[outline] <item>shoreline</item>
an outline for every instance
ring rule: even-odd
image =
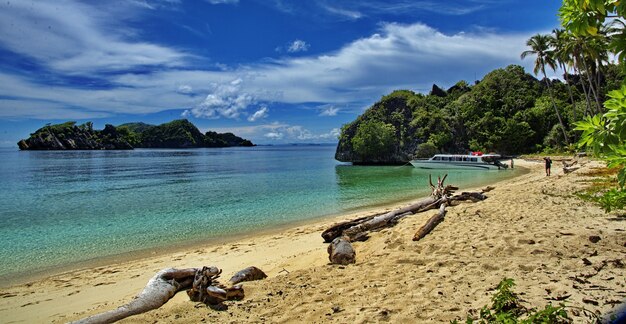
[[[0,289],[0,318],[7,322],[66,322],[118,307],[138,294],[155,272],[167,267],[181,268],[214,265],[223,270],[222,282],[244,267],[255,265],[268,274],[265,280],[244,283],[246,297],[241,301],[228,303],[229,311],[221,312],[196,306],[181,292],[160,309],[132,317],[125,322],[263,322],[269,319],[274,322],[362,322],[381,321],[404,322],[445,322],[465,315],[471,309],[478,309],[489,302],[492,288],[505,276],[516,279],[515,291],[524,293],[525,307],[544,307],[546,299],[570,295],[566,303],[605,313],[614,308],[613,299],[626,297],[626,271],[620,262],[626,254],[624,224],[614,221],[597,207],[566,194],[584,186],[582,172],[599,164],[594,162],[567,176],[555,166],[552,177],[545,177],[542,164],[516,159],[516,166],[529,168],[528,173],[491,184],[497,188],[488,193],[489,199],[475,204],[469,203],[450,208],[445,221],[421,241],[411,242],[412,234],[433,214],[428,212],[404,218],[395,226],[373,233],[368,241],[355,243],[358,263],[346,266],[329,266],[325,243],[320,236],[321,232],[336,221],[368,215],[362,211],[330,218],[260,235],[254,235],[217,246],[199,246],[182,251],[64,273],[21,285]],[[599,275],[587,277],[588,284],[581,284],[571,279],[600,266]],[[596,243],[588,242],[589,235],[600,235],[603,239]],[[585,290],[589,284],[605,287],[601,290]],[[598,306],[583,303],[584,298],[598,301]],[[594,266],[586,266],[582,258],[588,259]],[[386,206],[375,211],[382,212],[392,209]]]
[[[109,266],[156,257],[161,257],[186,251],[200,246],[209,247],[231,244],[235,242],[260,236],[275,235],[293,228],[303,226],[314,226],[320,223],[336,222],[346,219],[356,218],[366,215],[381,213],[382,210],[387,211],[423,198],[428,195],[424,194],[410,199],[402,199],[393,201],[377,203],[366,207],[356,208],[347,211],[330,214],[307,219],[290,221],[286,223],[273,225],[263,228],[238,233],[174,243],[167,246],[156,247],[92,258],[60,265],[42,267],[34,270],[29,270],[25,276],[23,272],[16,272],[0,276],[0,289],[4,289],[19,285],[22,285],[56,276],[68,274],[98,267]],[[520,167],[515,169],[516,175],[493,181],[476,181],[480,185],[473,185],[462,190],[473,190],[480,187],[514,179],[530,172],[528,168]],[[483,172],[509,172],[508,170],[502,171],[492,171],[481,171]],[[424,188],[429,184],[425,183]]]
[[[382,210],[390,210],[397,206],[407,204],[415,200],[415,199],[404,201],[383,203],[379,205],[342,213],[333,214],[302,220],[293,221],[247,232],[225,235],[217,237],[177,243],[157,248],[151,248],[101,257],[96,257],[91,259],[69,263],[64,265],[44,267],[33,271],[29,271],[27,278],[16,273],[0,276],[0,290],[16,286],[29,284],[33,282],[57,276],[66,275],[98,267],[113,266],[130,262],[162,257],[173,254],[181,253],[200,246],[207,248],[230,244],[263,236],[277,235],[288,230],[303,226],[314,226],[321,223],[325,224],[333,221],[340,221],[346,218],[355,218],[362,215],[378,214]]]

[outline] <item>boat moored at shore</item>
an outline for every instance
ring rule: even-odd
[[[499,170],[508,168],[508,166],[500,161],[502,155],[494,154],[471,154],[467,155],[457,154],[437,154],[428,159],[416,159],[409,161],[415,168],[430,169],[454,169],[477,170]]]

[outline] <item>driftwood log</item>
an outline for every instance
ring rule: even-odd
[[[579,166],[574,166],[579,162],[576,160],[572,161],[574,162],[569,163],[566,161],[564,160],[562,161],[563,165],[563,170],[564,174],[567,174],[577,170],[581,167]]]
[[[239,271],[228,281],[233,285],[237,284],[241,282],[248,281],[260,280],[268,277],[263,271],[256,267],[252,266]]]
[[[447,174],[443,178],[439,177],[436,186],[432,183],[432,177],[429,176],[429,184],[432,191],[431,196],[405,207],[400,208],[386,213],[370,216],[360,218],[337,224],[331,227],[322,233],[325,242],[331,242],[328,248],[329,258],[330,262],[334,264],[341,264],[345,265],[355,262],[356,253],[351,243],[357,241],[366,239],[369,231],[373,231],[390,226],[395,225],[399,219],[410,215],[439,207],[458,188],[450,185],[446,186],[444,184]],[[458,200],[465,200],[470,199],[471,195],[465,197]]]
[[[178,292],[186,290],[190,300],[204,303],[208,305],[217,305],[226,300],[241,300],[244,296],[242,285],[234,285],[228,288],[217,281],[222,271],[216,267],[204,267],[200,268],[176,269],[172,268],[164,269],[156,273],[149,281],[141,293],[128,303],[113,310],[95,315],[73,322],[83,324],[112,323],[130,316],[140,314],[160,307],[166,303]],[[260,278],[259,274],[237,281],[257,280],[249,278]],[[247,271],[248,268],[239,272]]]
[[[447,202],[442,202],[439,208],[439,212],[434,216],[429,219],[426,224],[421,227],[415,234],[412,241],[418,241],[429,233],[440,223],[444,220],[446,212]]]
[[[356,253],[350,242],[348,238],[344,237],[336,237],[330,244],[327,249],[329,255],[329,259],[332,264],[336,264],[347,265],[356,262]]]
[[[351,242],[362,240],[367,237],[367,232],[375,230],[396,224],[398,220],[406,216],[432,209],[438,208],[440,204],[440,199],[444,196],[448,196],[459,188],[450,185],[444,186],[446,175],[442,178],[438,178],[438,182],[437,186],[433,185],[431,177],[429,175],[429,182],[432,192],[430,196],[408,206],[391,211],[387,213],[364,217],[348,221],[334,225],[322,233],[325,243],[331,242],[338,237],[344,236]]]

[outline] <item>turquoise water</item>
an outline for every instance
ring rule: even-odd
[[[345,165],[334,160],[334,146],[274,146],[270,147],[174,150],[98,151],[33,151],[21,152],[14,149],[0,149],[0,277],[21,271],[34,271],[117,254],[243,233],[399,201],[414,199],[428,194],[428,173],[411,167],[374,167]],[[447,183],[463,186],[514,176],[512,171],[471,172],[449,172]]]

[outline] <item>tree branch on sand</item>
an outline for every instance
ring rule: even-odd
[[[186,290],[191,301],[202,302],[208,305],[220,305],[223,301],[243,299],[244,295],[243,286],[235,284],[244,281],[257,280],[267,277],[261,270],[255,267],[250,267],[238,272],[230,281],[232,286],[226,287],[217,281],[222,271],[218,268],[213,266],[209,267],[177,269],[172,268],[164,269],[156,273],[148,282],[144,290],[130,302],[115,309],[79,320],[73,323],[80,324],[111,323],[135,315],[159,308],[170,300],[174,295],[180,291]]]
[[[451,196],[458,188],[451,185],[444,185],[447,175],[442,178],[438,177],[437,185],[433,184],[431,175],[429,178],[429,185],[432,191],[430,196],[408,206],[404,207],[385,213],[351,220],[333,225],[322,233],[325,242],[332,244],[328,247],[329,259],[331,263],[344,265],[355,262],[356,253],[350,242],[367,240],[368,236],[368,232],[395,225],[401,218],[426,211],[431,209],[440,208],[439,218],[438,222],[434,220],[429,229],[423,233],[422,237],[432,230],[443,218],[445,214],[445,207],[456,201],[461,201],[465,200],[478,201],[486,199],[486,197],[483,193],[494,188],[492,187],[485,188],[482,192],[463,192],[461,195]]]

